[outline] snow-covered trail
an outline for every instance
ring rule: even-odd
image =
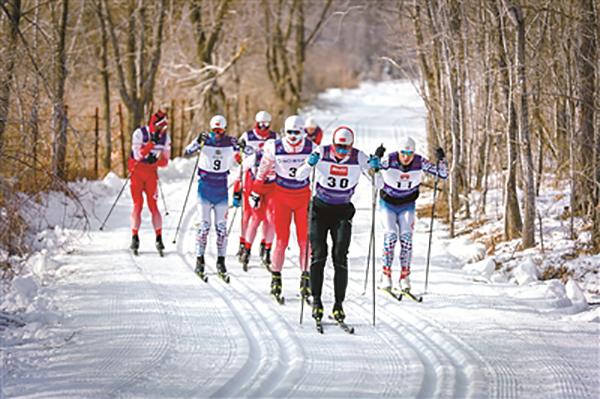
[[[362,296],[371,221],[371,188],[366,178],[357,194],[350,259],[350,279],[345,305],[348,323],[356,327],[356,335],[348,335],[332,323],[325,322],[325,335],[317,334],[307,306],[300,326],[300,301],[296,295],[299,283],[298,248],[292,244],[283,273],[285,305],[278,305],[269,295],[270,276],[255,255],[246,274],[235,261],[239,215],[231,235],[227,264],[232,276],[230,285],[216,278],[214,234],[210,236],[208,258],[209,283],[204,283],[193,274],[195,210],[190,200],[176,245],[171,244],[181,210],[193,161],[185,161],[186,173],[173,178],[167,171],[162,183],[170,211],[164,226],[166,254],[162,259],[155,252],[148,214],[144,214],[140,253],[136,258],[128,252],[130,196],[122,198],[104,232],[97,231],[97,221],[86,243],[82,242],[74,252],[53,258],[62,265],[55,290],[56,301],[69,317],[55,329],[64,339],[47,348],[34,339],[8,349],[2,392],[9,397],[343,397],[600,398],[599,324],[566,320],[557,310],[568,306],[568,299],[553,294],[552,285],[542,284],[532,287],[475,281],[461,269],[463,262],[443,228],[435,230],[428,292],[422,304],[404,298],[400,303],[380,292],[376,292],[376,327],[372,325],[371,281]],[[355,90],[329,92],[322,96],[319,109],[313,111],[322,125],[347,123],[357,130],[357,146],[370,153],[382,141],[389,149],[400,132],[423,136],[423,108],[410,84],[402,83],[366,84]],[[414,240],[413,285],[417,293],[423,290],[429,220],[419,220]],[[332,267],[327,267],[323,300],[328,313],[333,303]],[[96,205],[95,214],[104,216],[114,197],[105,196]],[[378,231],[376,253],[379,258],[382,238]]]

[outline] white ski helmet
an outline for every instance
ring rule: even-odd
[[[315,128],[318,126],[316,121],[314,117],[312,116],[311,116],[307,118],[304,124],[304,128]]]
[[[256,114],[255,119],[255,121],[258,123],[270,123],[272,119],[270,114],[268,112],[264,111],[260,111]]]
[[[403,150],[415,152],[415,141],[409,136],[402,136],[400,139],[399,146],[399,150],[401,151]]]
[[[299,143],[304,137],[304,131],[303,127],[304,125],[304,121],[302,117],[297,115],[293,115],[286,118],[284,125],[284,136],[291,145],[295,145]]]
[[[216,115],[211,118],[210,123],[210,130],[219,129],[225,130],[227,126],[227,122],[224,116],[220,115]]]
[[[333,134],[332,147],[334,154],[341,158],[342,158],[349,154],[352,148],[354,141],[354,133],[349,127],[345,126],[341,126],[336,128]]]

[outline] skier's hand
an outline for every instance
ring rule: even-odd
[[[245,140],[243,139],[239,139],[241,140],[237,140],[237,144],[242,151],[246,148],[247,144]]]
[[[260,194],[257,193],[253,191],[254,192],[251,192],[249,199],[250,206],[255,209],[259,207],[260,205],[260,201],[261,197]]]
[[[203,132],[201,132],[196,139],[197,143],[200,145],[202,145],[207,141],[208,137],[207,133]]]
[[[238,208],[241,206],[242,195],[241,191],[235,191],[233,195],[233,207]]]
[[[307,161],[308,165],[312,167],[316,165],[318,162],[320,158],[320,156],[319,152],[314,152],[310,154]]]
[[[438,161],[441,161],[445,159],[445,153],[443,149],[444,148],[438,147],[436,150],[436,157]]]
[[[376,155],[371,155],[368,162],[370,168],[377,172],[378,171],[381,169],[380,157]]]
[[[382,143],[375,151],[375,153],[374,155],[378,157],[380,160],[384,155],[386,150]]]
[[[157,163],[158,159],[154,153],[149,153],[147,157],[145,158],[145,162],[151,164]]]
[[[150,139],[154,144],[158,144],[161,138],[161,133],[158,131],[155,132],[150,134]]]

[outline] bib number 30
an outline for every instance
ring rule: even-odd
[[[337,179],[335,178],[330,176],[329,178],[328,176],[327,183],[328,187],[333,188],[337,187]],[[347,188],[349,184],[349,180],[346,178],[341,178],[339,181],[339,187],[342,188]]]

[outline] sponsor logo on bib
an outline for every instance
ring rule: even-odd
[[[410,179],[410,174],[401,174],[400,177],[401,180],[406,180]]]
[[[330,170],[330,174],[336,176],[348,176],[348,166],[331,165]]]

